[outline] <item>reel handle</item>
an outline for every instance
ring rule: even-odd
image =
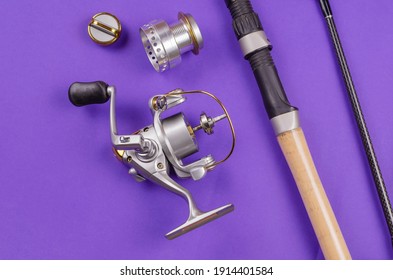
[[[102,81],[96,81],[94,82],[76,82],[71,85],[68,92],[69,99],[72,104],[78,107],[94,104],[100,104],[105,103],[111,98],[107,91],[108,86],[109,85]]]

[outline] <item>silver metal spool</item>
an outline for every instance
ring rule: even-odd
[[[144,25],[140,29],[140,34],[145,51],[152,65],[157,72],[163,72],[178,65],[181,61],[181,55],[187,52],[191,51],[195,54],[199,54],[199,50],[203,48],[203,39],[199,28],[194,19],[190,14],[186,14],[179,12],[178,17],[179,21],[170,25],[168,25],[164,20],[156,20]]]
[[[179,113],[162,120],[162,124],[166,137],[172,148],[176,156],[180,159],[182,159],[197,152],[198,152],[198,147],[192,127],[188,123],[183,114],[184,113]]]

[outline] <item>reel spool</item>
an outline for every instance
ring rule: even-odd
[[[178,16],[178,21],[169,25],[168,23],[163,20],[155,20],[142,26],[140,29],[140,35],[147,56],[154,69],[158,72],[164,72],[180,64],[182,55],[187,52],[192,51],[195,55],[199,54],[199,51],[203,48],[204,44],[201,32],[194,18],[189,14],[185,14],[179,11]]]
[[[116,93],[115,88],[100,81],[88,83],[73,83],[69,89],[70,102],[76,106],[105,103],[110,99],[110,127],[113,150],[117,158],[129,168],[129,172],[138,183],[147,179],[160,185],[184,198],[187,202],[189,207],[189,214],[187,222],[166,234],[166,239],[173,239],[222,216],[234,210],[233,204],[228,204],[207,212],[200,211],[190,192],[172,179],[168,173],[172,167],[177,176],[183,178],[191,177],[195,180],[201,180],[208,171],[227,160],[233,152],[235,144],[235,134],[231,119],[224,105],[213,94],[203,91],[185,91],[178,89],[163,95],[156,95],[150,99],[149,106],[153,116],[153,124],[135,132],[130,135],[119,135],[117,131],[115,97]],[[232,146],[227,156],[219,161],[214,160],[213,156],[209,155],[185,165],[182,160],[198,151],[196,132],[202,130],[209,135],[213,133],[216,123],[227,118],[232,134]],[[223,109],[224,114],[214,118],[208,116],[204,113],[201,114],[199,126],[191,127],[185,115],[181,112],[162,119],[161,114],[166,111],[185,102],[185,96],[191,94],[204,94],[214,99]]]

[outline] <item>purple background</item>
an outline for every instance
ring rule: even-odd
[[[248,63],[244,61],[231,28],[231,19],[223,0],[167,1],[1,1],[2,21],[0,60],[0,74],[2,89],[0,96],[0,149],[0,259],[321,259],[322,255],[295,184],[274,136]],[[316,1],[254,0],[254,6],[274,47],[273,53],[283,84],[292,103],[300,108],[302,124],[319,173],[348,245],[354,259],[391,259],[393,255],[386,225],[325,24]],[[230,202],[236,204],[235,212],[173,241],[167,241],[163,235],[183,223],[187,215],[187,206],[178,197],[149,182],[138,184],[127,175],[127,169],[112,156],[109,134],[109,105],[75,108],[68,102],[67,91],[72,81],[104,80],[118,88],[118,118],[120,133],[130,133],[152,122],[147,102],[150,97],[180,87],[187,89],[204,89],[216,94],[226,105],[233,118],[238,141],[233,157],[201,181],[183,180],[179,181],[192,191],[202,209],[209,210]],[[393,196],[393,127],[392,123],[393,31],[393,2],[389,0],[332,0],[331,4],[388,190]],[[177,11],[190,12],[199,24],[205,40],[205,47],[199,56],[185,55],[181,66],[159,75],[150,66],[140,41],[138,27],[154,19],[176,20]],[[108,48],[95,45],[88,36],[86,29],[91,16],[100,11],[110,12],[118,16],[124,28],[121,40]],[[228,149],[224,129],[219,128],[218,133],[204,143],[223,143],[215,146],[207,145],[211,153],[221,155]],[[209,106],[199,100],[193,107],[198,113]]]

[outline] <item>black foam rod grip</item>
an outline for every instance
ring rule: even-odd
[[[107,92],[108,85],[104,82],[100,81],[94,82],[76,82],[71,85],[68,92],[69,98],[72,104],[78,107],[93,104],[100,104],[104,103],[108,101],[110,97]]]

